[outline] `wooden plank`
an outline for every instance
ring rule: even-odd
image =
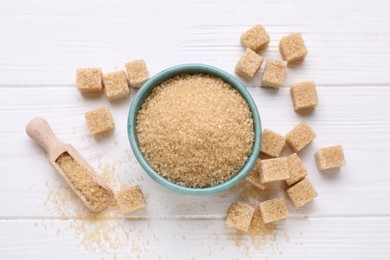
[[[82,97],[76,90],[65,87],[48,88],[4,88],[0,97],[0,121],[4,122],[0,136],[0,167],[2,168],[0,198],[13,198],[0,200],[0,218],[62,217],[64,209],[57,203],[63,203],[68,216],[77,216],[76,212],[81,206],[65,199],[68,193],[57,195],[56,190],[64,187],[45,157],[43,150],[30,140],[24,132],[25,126],[30,119],[39,115],[47,119],[58,136],[65,141],[72,143],[100,174],[113,171],[115,188],[119,188],[119,183],[132,184],[141,184],[147,196],[148,210],[137,214],[133,217],[164,218],[195,217],[208,218],[223,217],[232,201],[239,198],[240,193],[231,191],[207,197],[190,197],[171,192],[157,184],[146,175],[133,156],[127,139],[126,126],[127,113],[131,100],[116,104],[109,104],[104,97],[90,100]],[[264,127],[285,134],[301,120],[307,120],[319,135],[311,146],[300,154],[309,171],[309,175],[319,194],[318,199],[310,206],[298,211],[291,209],[291,215],[298,217],[311,216],[378,216],[390,214],[390,195],[388,191],[389,173],[385,171],[390,150],[388,144],[390,140],[390,118],[382,113],[389,110],[390,88],[375,87],[367,88],[356,87],[344,88],[329,88],[318,88],[320,104],[318,108],[312,115],[304,116],[296,115],[293,111],[288,89],[282,89],[277,92],[259,88],[248,88],[258,105]],[[117,128],[113,135],[105,139],[98,141],[90,137],[82,113],[104,103],[109,105],[113,113]],[[341,143],[344,147],[347,163],[340,171],[330,175],[320,174],[316,169],[313,154],[319,147]]]
[[[234,230],[224,228],[223,220],[177,220],[148,221],[144,220],[132,221],[114,220],[110,221],[83,223],[79,221],[47,220],[0,220],[0,259],[67,259],[92,258],[115,259],[239,259],[246,257],[257,259],[290,259],[294,258],[321,259],[388,259],[390,252],[388,244],[390,237],[390,218],[337,218],[309,219],[289,219],[279,224],[277,230],[270,235],[262,237],[238,236]]]
[[[89,0],[81,2],[40,0],[31,5],[29,0],[22,0],[17,3],[10,1],[0,1],[0,29],[2,33],[2,43],[0,49],[0,86],[67,84],[74,84],[75,68],[85,66],[101,66],[107,71],[116,68],[123,68],[124,63],[135,58],[145,58],[153,74],[173,65],[185,63],[199,62],[217,66],[232,73],[234,66],[243,51],[239,43],[239,35],[253,24],[260,23],[264,24],[269,32],[272,40],[268,49],[260,54],[268,58],[281,58],[278,49],[278,40],[285,34],[296,31],[302,32],[310,53],[302,65],[289,67],[285,84],[289,85],[297,81],[311,79],[324,86],[389,85],[390,53],[388,47],[390,40],[390,33],[388,29],[390,8],[386,1],[377,1],[373,4],[367,0],[350,2],[330,1],[318,3],[301,0],[295,1],[263,1],[259,4],[252,1],[238,2],[233,0],[225,1],[187,1],[181,4],[174,0],[160,1],[152,4],[148,1],[120,1],[115,3]],[[258,85],[258,81],[252,81],[250,85]]]
[[[1,124],[0,139],[0,259],[97,259],[240,259],[244,258],[263,259],[390,259],[390,204],[388,164],[390,133],[390,117],[386,114],[390,107],[390,51],[388,47],[390,40],[390,6],[386,0],[375,1],[359,0],[353,2],[332,0],[319,2],[299,0],[236,1],[232,0],[190,1],[102,1],[2,0],[0,4],[0,120]],[[233,230],[224,228],[223,219],[231,202],[241,197],[238,189],[207,197],[191,197],[170,192],[150,179],[136,162],[127,141],[126,118],[131,99],[117,104],[109,104],[104,97],[91,99],[81,96],[74,88],[75,67],[100,66],[106,71],[122,68],[124,63],[135,58],[145,58],[152,75],[176,64],[199,62],[216,66],[231,73],[243,50],[239,43],[239,34],[256,23],[264,23],[271,37],[270,47],[259,54],[267,58],[279,58],[278,39],[289,32],[301,31],[310,53],[304,63],[288,68],[285,85],[304,80],[315,80],[319,87],[320,105],[313,115],[299,116],[293,113],[288,88],[275,92],[258,88],[260,75],[250,82],[245,82],[260,110],[263,126],[284,134],[301,120],[307,120],[319,136],[301,155],[319,195],[314,203],[298,211],[289,207],[289,218],[278,225],[277,231],[263,238],[240,237]],[[122,185],[141,184],[148,205],[147,210],[124,216],[113,210],[101,220],[87,221],[85,209],[66,187],[48,163],[43,151],[24,134],[25,124],[37,114],[47,118],[60,138],[75,145],[99,173],[107,178],[116,191]],[[98,142],[89,136],[83,113],[101,104],[108,104],[113,112],[117,127],[115,134]],[[316,169],[312,154],[321,146],[343,144],[348,165],[330,175],[320,174]],[[274,196],[282,196],[279,189]]]

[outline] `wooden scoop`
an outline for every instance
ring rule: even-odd
[[[56,137],[53,132],[46,120],[38,117],[29,122],[26,127],[26,131],[29,136],[36,141],[39,145],[45,149],[48,154],[48,158],[53,167],[58,171],[68,184],[81,200],[91,211],[95,212],[99,212],[107,208],[111,203],[114,196],[112,191],[95,172],[94,170],[82,156],[78,152],[73,146],[69,144],[65,144]],[[56,161],[63,153],[68,153],[74,160],[84,168],[88,170],[92,179],[107,192],[110,199],[98,207],[92,205],[84,195],[73,185],[71,181],[59,166]]]

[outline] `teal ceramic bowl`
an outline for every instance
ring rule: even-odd
[[[259,153],[261,140],[261,123],[258,111],[256,105],[251,96],[244,86],[234,77],[228,73],[217,68],[211,66],[200,64],[186,64],[169,68],[159,73],[144,83],[135,96],[129,111],[128,118],[128,137],[135,156],[142,167],[153,179],[165,187],[173,191],[189,195],[207,195],[219,192],[227,189],[238,183],[247,175],[254,165],[257,159]],[[200,73],[209,75],[220,78],[237,90],[247,102],[249,106],[253,116],[255,136],[254,145],[250,156],[248,160],[240,170],[232,177],[223,183],[213,186],[202,188],[191,188],[176,184],[161,176],[152,168],[144,157],[138,145],[136,130],[136,119],[138,112],[141,108],[144,101],[153,90],[164,81],[179,74],[200,74]]]

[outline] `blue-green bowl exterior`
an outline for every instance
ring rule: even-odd
[[[249,172],[253,167],[258,157],[261,141],[261,137],[262,129],[260,117],[256,105],[251,96],[244,86],[234,77],[228,73],[212,66],[201,64],[185,64],[169,68],[159,73],[144,83],[135,96],[129,111],[128,118],[128,123],[127,128],[129,141],[135,156],[142,167],[153,179],[165,187],[173,191],[189,195],[207,195],[216,193],[228,189],[241,181]],[[201,74],[209,75],[220,78],[237,90],[241,94],[248,104],[253,116],[255,137],[254,144],[251,154],[248,160],[240,170],[231,178],[220,184],[208,187],[200,188],[191,188],[176,184],[161,176],[152,168],[144,157],[138,145],[136,130],[136,119],[138,112],[141,108],[144,101],[154,89],[156,87],[166,80],[180,74]]]

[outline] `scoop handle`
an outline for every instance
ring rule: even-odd
[[[56,149],[57,148],[61,147],[65,144],[57,138],[46,120],[42,118],[38,117],[32,120],[28,123],[26,127],[26,131],[27,135],[37,142],[40,146],[44,148],[49,155],[50,156]]]

